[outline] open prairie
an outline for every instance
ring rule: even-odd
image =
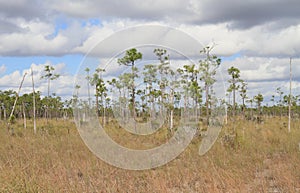
[[[37,123],[38,132],[34,136],[32,123],[30,119],[27,124],[27,129],[23,128],[22,121],[17,121],[14,125],[14,135],[7,134],[5,122],[1,122],[0,131],[0,192],[300,192],[300,120],[292,120],[291,133],[287,133],[287,118],[269,118],[265,117],[264,122],[259,124],[255,122],[240,119],[234,122],[234,127],[230,121],[223,127],[218,139],[212,149],[203,156],[198,156],[198,148],[201,141],[201,136],[195,136],[192,142],[184,152],[174,160],[163,166],[151,170],[137,171],[124,170],[107,164],[98,158],[89,150],[80,137],[73,121],[69,120],[50,120],[47,125],[45,120],[39,119]],[[131,148],[146,148],[153,147],[167,139],[164,131],[157,132],[151,137],[138,137],[129,133],[118,127],[113,122],[106,127],[107,133],[116,141]],[[233,127],[237,132],[236,136],[231,134]]]

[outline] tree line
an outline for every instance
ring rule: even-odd
[[[162,111],[166,112],[166,117],[171,131],[174,125],[174,119],[182,114],[193,117],[198,117],[200,121],[204,122],[208,125],[212,109],[217,105],[222,103],[226,105],[228,115],[231,117],[241,116],[247,119],[256,120],[260,121],[262,115],[278,116],[285,116],[287,113],[287,108],[290,99],[294,116],[299,116],[299,110],[300,95],[296,96],[283,95],[281,88],[277,88],[276,92],[271,99],[272,105],[263,105],[264,97],[262,93],[258,93],[251,98],[248,94],[248,83],[241,78],[239,69],[233,66],[227,70],[229,79],[226,91],[228,100],[216,97],[214,86],[216,82],[216,77],[217,69],[221,64],[221,59],[217,56],[211,53],[213,47],[207,46],[200,51],[202,58],[196,63],[190,63],[177,67],[171,64],[170,55],[167,50],[159,48],[154,49],[153,53],[156,58],[157,62],[140,66],[136,65],[143,59],[143,54],[135,48],[127,50],[122,57],[118,58],[117,63],[121,66],[127,66],[130,70],[110,80],[105,81],[105,69],[100,68],[96,68],[94,73],[90,74],[90,68],[85,69],[88,88],[88,100],[80,102],[87,107],[87,102],[96,109],[97,114],[102,117],[102,123],[105,124],[106,117],[111,115],[111,111],[125,122],[132,120],[143,122],[152,121],[159,118],[163,115]],[[90,88],[92,88],[95,95],[95,100],[91,101]],[[241,100],[242,104],[237,103],[238,96]],[[186,114],[191,108],[194,111]],[[138,85],[141,81],[143,86]]]
[[[88,68],[85,69],[85,79],[87,88],[86,92],[87,98],[83,99],[79,97],[80,84],[75,86],[75,93],[71,99],[63,101],[61,97],[51,92],[51,81],[60,78],[59,74],[54,73],[55,68],[50,65],[46,65],[44,69],[44,75],[39,78],[47,80],[47,95],[43,97],[41,91],[36,91],[18,96],[17,92],[12,90],[0,91],[0,120],[7,120],[11,122],[16,118],[31,118],[35,117],[48,119],[55,118],[69,118],[73,116],[72,109],[72,104],[85,108],[94,109],[94,112],[101,118],[102,124],[107,123],[109,119],[116,116],[121,117],[123,122],[132,119],[140,122],[155,121],[163,116],[167,118],[168,126],[171,131],[174,127],[175,121],[177,117],[183,114],[196,118],[208,125],[212,109],[221,104],[226,105],[227,109],[227,114],[231,117],[241,116],[248,119],[252,119],[263,115],[278,116],[283,116],[287,115],[287,107],[291,101],[293,116],[299,116],[300,112],[299,104],[300,102],[300,95],[296,96],[291,96],[283,93],[282,88],[276,88],[268,106],[263,106],[264,96],[260,93],[252,97],[248,97],[248,86],[246,81],[242,80],[239,69],[233,66],[227,70],[228,76],[228,87],[226,91],[226,99],[216,97],[214,86],[216,82],[216,75],[218,67],[221,65],[221,59],[212,53],[213,46],[206,46],[199,52],[202,57],[196,64],[190,63],[177,67],[171,65],[170,58],[171,57],[167,50],[160,48],[153,49],[153,53],[157,60],[155,64],[146,64],[141,67],[136,64],[143,59],[143,54],[135,48],[130,49],[126,51],[122,58],[118,58],[117,63],[121,66],[126,66],[131,70],[109,80],[105,80],[105,69],[97,68],[93,72]],[[137,85],[137,80],[143,83],[142,86]],[[241,104],[237,103],[238,96],[241,100]]]

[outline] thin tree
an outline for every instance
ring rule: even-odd
[[[189,86],[188,75],[184,69],[180,68],[178,68],[176,72],[177,73],[180,75],[180,79],[179,82],[181,89],[181,96],[182,94],[184,99],[183,104],[183,113],[182,115],[184,119],[187,119],[188,117],[184,115],[187,115],[188,100]]]
[[[274,117],[276,115],[275,110],[275,95],[272,95],[270,100],[272,103],[272,116]]]
[[[46,79],[47,81],[48,87],[47,92],[47,96],[46,113],[46,120],[48,123],[49,111],[49,107],[50,91],[50,82],[53,80],[58,79],[60,75],[59,74],[55,74],[54,72],[55,68],[53,66],[49,65],[45,65],[44,71],[45,75],[41,76],[41,79]]]
[[[245,108],[246,110],[245,100],[248,98],[247,93],[247,83],[246,83],[243,81],[242,80],[242,85],[240,91],[240,95],[242,99],[242,109],[243,117],[245,117]]]
[[[100,77],[98,73],[99,72],[103,69],[98,68],[97,70],[96,68],[96,72],[93,75],[92,79],[89,81],[91,81],[91,85],[94,86],[95,86],[95,96],[96,102],[95,101],[96,105],[95,103],[96,107],[96,113],[98,117],[100,115],[99,104],[99,95],[98,88],[101,81],[100,82]]]
[[[33,122],[34,130],[34,134],[36,134],[36,130],[37,132],[36,127],[36,106],[35,93],[34,82],[33,71],[31,67],[31,74],[32,82],[33,98],[32,97],[33,103]]]
[[[281,87],[278,87],[276,90],[276,91],[279,96],[278,107],[279,105],[280,111],[280,119],[282,116],[282,110],[283,102],[282,98],[283,92],[281,91]]]
[[[105,111],[104,106],[105,100],[105,96],[107,89],[105,85],[105,83],[102,76],[102,73],[106,71],[105,70],[100,68],[97,68],[95,73],[94,74],[92,79],[91,80],[91,84],[95,86],[95,90],[96,104],[96,112],[98,117],[100,115],[99,100],[99,96],[101,101],[102,117],[102,123],[104,126],[105,122]]]
[[[22,105],[23,117],[23,124],[25,130],[27,128],[27,124],[26,117],[25,105],[24,101],[22,101]]]
[[[260,93],[254,97],[254,99],[257,105],[258,115],[259,119],[260,117],[261,113],[262,115],[261,108],[261,103],[262,103],[264,99],[262,94]]]
[[[131,103],[132,115],[135,120],[136,117],[136,101],[135,97],[136,93],[135,78],[139,77],[138,76],[138,68],[136,68],[135,63],[138,60],[142,59],[142,53],[138,52],[136,48],[132,48],[132,49],[126,51],[125,56],[122,58],[118,59],[118,64],[121,65],[130,66],[131,68],[131,83],[130,87],[131,93]]]
[[[228,69],[228,73],[231,77],[231,79],[227,81],[231,84],[230,85],[228,89],[228,92],[232,92],[233,93],[233,97],[232,114],[234,118],[236,114],[236,92],[240,87],[241,86],[237,84],[241,82],[240,77],[240,71],[239,69],[232,66]]]
[[[19,87],[17,94],[16,92],[16,97],[14,102],[13,107],[8,120],[8,125],[7,129],[8,127],[8,133],[10,130],[10,124],[12,124],[14,120],[14,115],[13,117],[14,112],[19,96],[23,83],[27,74],[26,72],[23,76],[22,80]]]
[[[112,102],[116,102],[118,103],[115,104],[118,105],[119,109],[119,116],[123,115],[122,114],[122,108],[121,104],[122,98],[122,86],[121,81],[114,78],[110,81],[107,81],[109,85],[111,85],[110,93],[111,92],[113,92],[113,89],[117,88],[118,89],[119,97],[118,95],[118,99],[119,100],[115,101]],[[117,101],[120,101],[118,102]]]
[[[291,108],[292,92],[292,58],[290,58],[290,81],[289,96],[289,111],[288,115],[289,113],[288,118],[288,131],[290,134],[291,128]]]
[[[206,124],[209,125],[209,118],[210,114],[209,109],[210,104],[211,92],[210,91],[213,85],[216,81],[214,77],[216,74],[216,70],[219,66],[221,63],[221,59],[216,56],[217,55],[212,55],[211,52],[214,47],[215,46],[207,46],[200,51],[200,54],[204,54],[205,55],[205,59],[199,61],[199,72],[201,73],[200,80],[204,81],[204,86],[206,102]]]
[[[170,64],[169,60],[169,56],[166,49],[156,48],[153,52],[157,57],[160,63],[159,62],[158,68],[158,72],[160,76],[160,78],[158,79],[160,99],[160,104],[161,102],[160,109],[161,114],[163,109],[162,107],[165,105],[165,99],[166,97],[165,90],[168,84],[168,80],[167,78],[169,71],[170,67],[169,64]]]
[[[152,119],[153,119],[156,113],[155,112],[155,106],[154,99],[155,101],[154,91],[155,87],[154,84],[158,81],[156,76],[157,72],[157,70],[156,66],[152,64],[149,64],[144,66],[144,73],[143,71],[144,78],[144,82],[146,85],[146,90],[145,97],[147,97],[146,101],[150,103],[150,115]]]
[[[249,103],[250,103],[250,118],[252,121],[253,117],[253,107],[254,97],[251,98],[246,101]]]
[[[169,103],[168,101],[169,109],[169,118],[170,116],[169,131],[171,132],[173,131],[174,123],[174,115],[175,103],[178,103],[178,98],[180,94],[178,93],[180,92],[176,90],[180,87],[180,80],[178,80],[178,75],[180,75],[177,71],[173,71],[173,69],[171,68],[169,68],[169,74],[170,80],[168,85],[169,87],[169,93],[170,91],[169,98]]]
[[[91,106],[91,102],[90,91],[90,82],[91,78],[89,73],[90,71],[91,70],[87,67],[85,70],[87,74],[85,78],[86,78],[87,82],[88,92],[88,102],[89,108]]]
[[[130,107],[130,101],[129,90],[131,90],[131,88],[132,82],[131,84],[132,78],[131,73],[123,73],[125,74],[121,74],[118,78],[119,78],[119,85],[121,89],[120,90],[122,94],[120,96],[119,100],[120,110],[122,109],[121,117],[123,122],[127,121],[128,119],[128,115],[126,110],[129,105]]]
[[[183,70],[186,74],[187,79],[187,83],[188,95],[190,95],[193,100],[193,106],[195,106],[195,112],[194,116],[197,117],[198,115],[198,107],[200,102],[201,104],[202,100],[202,90],[198,83],[198,77],[199,71],[195,66],[195,64],[191,64],[189,65],[185,65],[183,66]]]

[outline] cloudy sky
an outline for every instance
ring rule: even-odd
[[[36,83],[37,89],[46,94],[46,82],[40,79],[44,66],[48,64],[53,65],[61,77],[53,83],[52,92],[65,97],[72,95],[74,78],[83,59],[85,54],[99,42],[111,36],[116,32],[132,27],[150,24],[168,26],[183,32],[205,45],[215,43],[214,53],[223,58],[221,69],[226,79],[226,69],[233,65],[241,70],[241,78],[247,82],[250,91],[249,95],[261,93],[265,95],[267,99],[274,94],[277,87],[281,87],[287,93],[289,77],[289,58],[292,57],[293,73],[293,94],[300,95],[300,0],[254,0],[244,1],[230,0],[226,1],[214,0],[153,0],[149,1],[125,0],[63,0],[15,0],[11,1],[0,0],[0,90],[12,89],[16,90],[23,74],[32,67]],[[26,77],[23,92],[31,92],[31,79]],[[135,34],[135,36],[148,37],[144,34]]]

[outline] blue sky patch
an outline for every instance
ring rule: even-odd
[[[48,56],[44,56],[24,57],[0,57],[0,66],[4,65],[3,64],[7,67],[5,73],[1,74],[1,76],[2,76],[13,73],[13,72],[18,70],[22,72],[23,70],[28,69],[29,69],[32,63],[39,64],[46,64],[44,63],[49,62],[54,65],[60,63],[65,63],[66,65],[66,73],[71,75],[75,75],[81,62],[83,58],[83,55],[82,55],[76,54],[78,55],[67,55],[60,57]]]

